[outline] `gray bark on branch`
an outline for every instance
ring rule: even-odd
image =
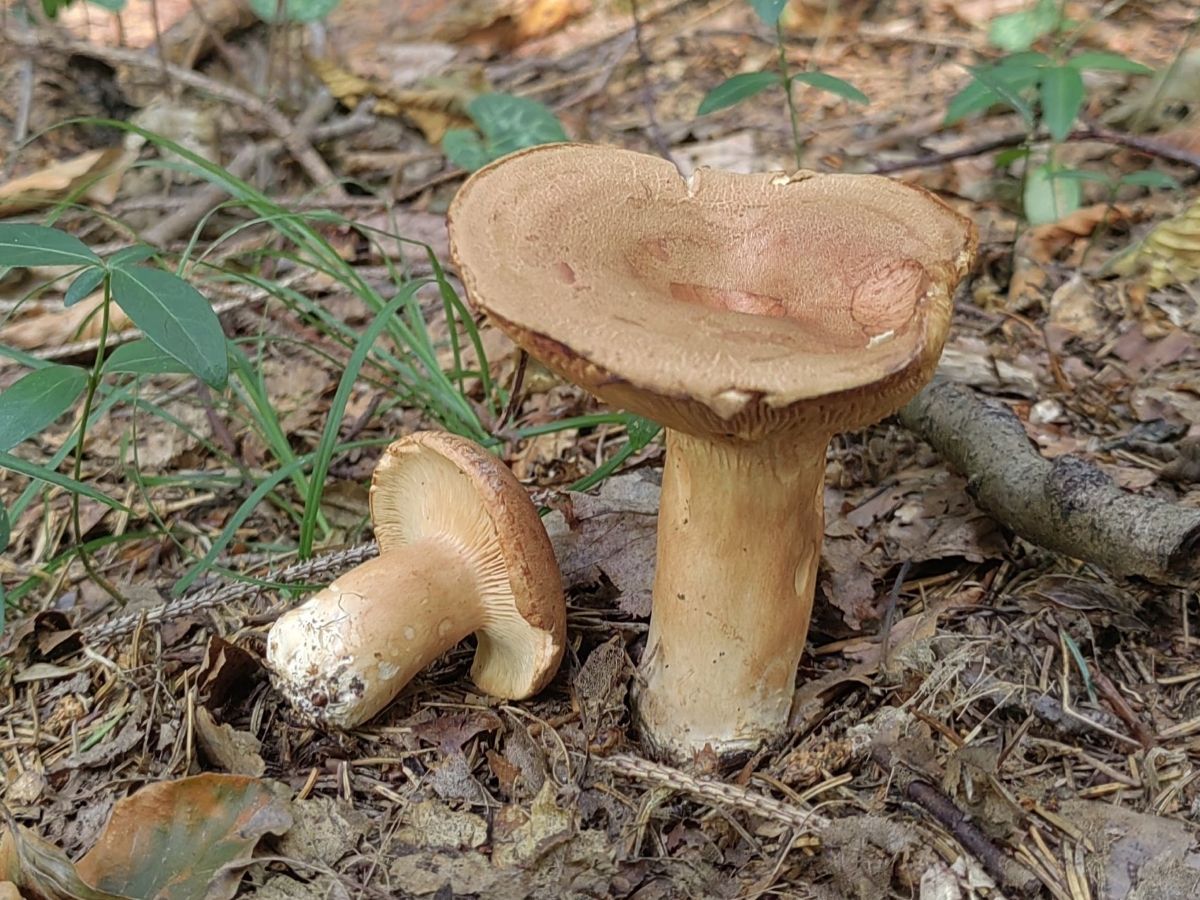
[[[969,389],[951,382],[934,381],[901,410],[898,417],[905,426],[932,446],[952,467],[968,478],[968,490],[986,512],[1017,535],[1046,549],[1099,566],[1117,576],[1139,576],[1161,583],[1185,586],[1200,578],[1200,511],[1123,490],[1090,462],[1070,454],[1048,461],[1038,453],[1015,414],[996,401],[981,400]]]

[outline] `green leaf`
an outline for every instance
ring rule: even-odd
[[[142,262],[155,256],[157,252],[154,248],[144,245],[135,245],[113,252],[106,260],[106,264],[111,267],[127,266]]]
[[[1037,4],[1030,9],[998,17],[991,22],[988,32],[988,39],[994,46],[1007,51],[1018,51],[1027,49],[1040,38],[1054,31],[1058,25],[1060,14],[1058,0],[1038,0]]]
[[[798,73],[790,77],[792,81],[805,83],[815,88],[829,92],[854,102],[863,103],[869,103],[868,96],[848,82],[823,72],[816,71]]]
[[[1032,129],[1035,121],[1033,109],[1028,102],[1021,97],[1019,92],[1026,84],[1025,80],[1032,73],[1033,78],[1029,78],[1028,84],[1034,84],[1041,75],[1040,69],[1029,69],[1022,67],[967,67],[974,77],[991,91],[993,95],[1012,107],[1021,117],[1028,129]]]
[[[225,337],[219,319],[204,296],[187,282],[175,275],[162,270],[140,267],[112,269],[111,291],[114,299],[146,337],[207,384],[217,389],[224,388],[228,375],[228,356]]]
[[[787,6],[788,0],[750,0],[751,5],[761,20],[765,23],[773,27],[776,25],[785,7]]]
[[[90,0],[91,3],[113,13],[121,12],[127,4],[125,0]]]
[[[467,105],[467,112],[480,129],[487,140],[489,152],[496,158],[526,147],[569,140],[560,122],[548,107],[532,99],[501,93],[493,93],[477,96]]]
[[[107,271],[101,267],[96,266],[85,269],[71,284],[64,295],[64,306],[69,308],[84,299],[97,289],[103,281]]]
[[[1153,74],[1154,70],[1149,67],[1131,60],[1119,54],[1101,51],[1085,51],[1074,56],[1067,60],[1067,65],[1079,70],[1106,70],[1124,72],[1136,74]]]
[[[70,5],[75,0],[40,0],[43,10],[48,18],[52,19],[56,18],[58,12]]]
[[[1019,160],[1026,159],[1030,153],[1029,147],[1011,147],[997,153],[994,159],[994,165],[998,168],[1004,168]]]
[[[1036,65],[1021,63],[999,64],[972,71],[973,81],[952,98],[947,108],[944,124],[951,125],[974,113],[983,111],[998,103],[1009,103],[1008,99],[997,92],[993,85],[999,83],[1012,95],[1017,95],[1036,84],[1042,72]],[[983,78],[979,76],[978,71],[986,73]]]
[[[6,506],[0,501],[0,553],[2,553],[7,549],[11,539],[11,524]],[[3,597],[0,597],[0,616],[2,616]]]
[[[1026,220],[1032,225],[1048,224],[1059,220],[1079,208],[1082,196],[1080,181],[1071,178],[1057,177],[1062,171],[1048,165],[1041,165],[1031,170],[1026,179],[1023,203]]]
[[[1126,174],[1119,179],[1119,184],[1137,186],[1149,188],[1155,188],[1175,190],[1181,189],[1181,183],[1168,174],[1150,170],[1137,172]]]
[[[467,112],[483,134],[482,139],[468,130],[458,129],[449,130],[442,141],[443,150],[452,162],[470,170],[475,170],[495,159],[524,148],[541,144],[568,141],[569,137],[551,110],[542,104],[529,99],[501,93],[479,95],[468,104]]]
[[[0,224],[0,266],[35,266],[92,265],[99,263],[101,259],[83,243],[72,235],[57,229],[27,224]]]
[[[149,340],[141,339],[117,347],[104,363],[104,372],[112,374],[187,374],[190,370],[182,363]]]
[[[442,138],[442,150],[451,162],[469,171],[474,171],[486,165],[491,159],[479,135],[467,129],[449,129]]]
[[[1043,69],[1041,84],[1042,119],[1053,140],[1059,142],[1065,140],[1075,122],[1084,101],[1085,87],[1079,70],[1066,66]]]
[[[715,111],[733,106],[773,85],[777,85],[781,83],[779,74],[772,72],[755,72],[736,75],[723,82],[707,93],[698,107],[697,115],[706,115]]]
[[[285,0],[281,3],[276,0],[249,0],[250,9],[262,20],[267,23],[284,22],[302,23],[316,21],[324,18],[339,5],[340,0]]]
[[[55,421],[73,405],[85,388],[87,381],[86,373],[78,367],[62,365],[50,365],[29,373],[0,394],[0,451],[7,451],[29,437],[40,432]]]

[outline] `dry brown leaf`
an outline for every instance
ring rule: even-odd
[[[69,160],[56,163],[36,172],[0,184],[0,217],[13,215],[53,203],[75,194],[79,200],[105,205],[113,201],[126,171],[137,154],[118,147],[86,152]]]
[[[56,349],[68,344],[93,340],[99,337],[102,321],[99,311],[103,298],[102,291],[97,291],[70,308],[46,310],[16,320],[0,329],[0,343],[30,351]],[[109,332],[116,333],[132,327],[132,321],[115,303],[110,308]]]
[[[262,743],[250,733],[239,731],[227,723],[217,723],[208,709],[200,705],[196,710],[195,726],[199,744],[204,754],[216,767],[229,774],[260,777],[265,773],[265,763],[260,754]]]
[[[1099,203],[1081,208],[1055,222],[1031,227],[1019,241],[1018,252],[1039,264],[1045,265],[1056,259],[1066,248],[1079,239],[1090,237],[1103,222],[1109,227],[1125,225],[1138,219],[1136,211],[1130,205]]]
[[[207,900],[225,900],[234,896],[255,847],[266,834],[284,834],[293,824],[287,803],[273,786],[254,778],[233,775],[207,774],[151,785],[119,801],[97,843],[77,864],[78,875],[87,883],[135,897],[203,897]]]
[[[292,824],[288,809],[275,790],[256,779],[207,774],[175,781],[153,784],[119,801],[94,847],[75,865],[63,852],[28,829],[10,824],[0,832],[0,876],[17,885],[32,897],[67,898],[74,900],[123,900],[127,898],[164,898],[203,897],[207,900],[224,900],[233,896],[254,848],[265,833],[282,834]]]
[[[640,471],[606,480],[596,494],[570,494],[570,510],[550,512],[544,520],[567,585],[594,583],[602,572],[620,593],[619,604],[629,614],[641,617],[649,616],[656,548],[657,520],[660,486]]]
[[[375,98],[373,112],[378,115],[402,116],[412,122],[431,144],[439,145],[447,129],[469,127],[471,123],[465,112],[465,106],[473,92],[465,85],[440,86],[423,89],[399,89],[358,75],[329,60],[314,60],[311,67],[334,97],[351,109],[367,97]]]

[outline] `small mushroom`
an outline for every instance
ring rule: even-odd
[[[470,676],[481,690],[496,697],[519,699],[539,692],[556,673],[565,645],[565,609],[561,579],[549,539],[525,490],[504,464],[473,442],[446,433],[418,431],[389,445],[373,473],[369,503],[380,555],[339,576],[331,585],[278,619],[267,635],[267,667],[276,688],[304,718],[322,726],[352,728],[377,714],[420,671],[467,636],[475,633],[478,643]]]
[[[896,411],[932,377],[948,330],[954,290],[973,262],[977,241],[974,225],[928,192],[883,177],[802,172],[746,175],[701,169],[686,181],[667,160],[611,147],[557,144],[516,152],[475,172],[458,192],[449,211],[451,250],[470,301],[518,344],[557,373],[608,402],[662,423],[667,431],[652,613],[637,703],[643,735],[665,754],[685,759],[708,744],[719,754],[750,749],[784,734],[809,623],[823,534],[823,484],[827,446],[834,433],[859,429]]]

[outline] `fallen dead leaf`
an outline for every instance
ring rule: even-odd
[[[282,834],[291,826],[291,816],[277,789],[256,779],[210,774],[150,785],[119,801],[97,842],[76,865],[59,850],[24,827],[13,827],[11,820],[0,837],[0,875],[36,897],[82,900],[127,900],[137,898],[226,900],[234,895],[253,850],[265,834]]]
[[[640,617],[649,616],[653,580],[657,527],[657,513],[661,487],[641,470],[606,480],[595,494],[574,493],[568,496],[571,525],[562,511],[552,511],[543,520],[551,539],[566,583],[570,586],[593,583],[603,574],[620,593],[619,604],[629,614]]]
[[[208,709],[200,705],[196,708],[195,727],[199,745],[205,756],[219,769],[230,774],[254,777],[261,777],[267,768],[261,754],[262,743],[250,733],[236,730],[230,723],[217,723]]]
[[[0,217],[10,216],[51,204],[72,196],[79,200],[104,205],[111,203],[115,198],[125,172],[136,158],[136,153],[119,148],[109,148],[101,150],[93,150],[0,185]]]

